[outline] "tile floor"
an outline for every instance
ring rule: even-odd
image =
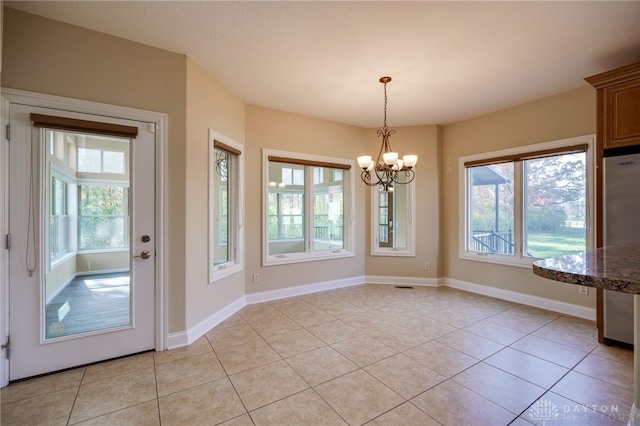
[[[188,347],[160,353],[147,353],[15,383],[1,390],[1,425],[113,425],[120,424],[161,425],[404,425],[584,425],[625,425],[633,398],[633,351],[598,345],[594,323],[576,318],[448,288],[397,289],[392,286],[365,285],[247,306]]]

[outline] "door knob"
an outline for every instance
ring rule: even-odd
[[[133,256],[133,258],[137,258],[148,259],[152,256],[151,255],[150,251],[146,250],[142,251],[139,256]]]

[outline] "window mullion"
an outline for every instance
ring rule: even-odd
[[[284,237],[283,226],[283,218],[282,199],[282,195],[280,192],[276,193],[277,207],[277,239],[283,239]]]
[[[524,180],[524,166],[522,161],[514,161],[514,213],[514,228],[515,250],[514,257],[519,260],[523,259],[524,243]]]
[[[305,173],[305,177],[303,197],[303,202],[304,208],[303,212],[304,216],[304,224],[306,232],[304,236],[305,240],[305,251],[309,254],[313,253],[314,221],[314,216],[313,205],[315,201],[314,195],[313,174],[313,166],[305,165],[304,167]]]

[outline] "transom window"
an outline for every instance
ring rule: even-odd
[[[354,255],[351,250],[352,232],[350,216],[352,210],[351,161],[339,159],[265,150],[264,155],[265,166],[264,189],[264,239],[263,260],[265,265],[307,261]]]
[[[78,171],[90,173],[121,174],[125,173],[125,151],[115,151],[102,149],[78,147]]]
[[[590,211],[593,187],[589,170],[593,168],[593,160],[590,148],[593,143],[593,136],[588,136],[534,145],[512,150],[507,150],[460,158],[461,180],[461,199],[460,258],[529,267],[534,260],[583,251],[592,246],[593,238],[589,224],[592,215]]]

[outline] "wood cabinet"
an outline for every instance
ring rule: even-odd
[[[597,116],[596,165],[596,235],[597,247],[601,247],[603,243],[603,182],[602,169],[604,152],[609,149],[640,145],[640,62],[588,77],[584,79],[597,90],[597,105],[596,110]],[[600,343],[604,343],[603,290],[597,288],[596,313],[596,320],[598,332],[598,339]]]
[[[601,149],[613,148],[640,144],[640,62],[589,77],[584,79],[597,89],[597,134],[598,144]]]

